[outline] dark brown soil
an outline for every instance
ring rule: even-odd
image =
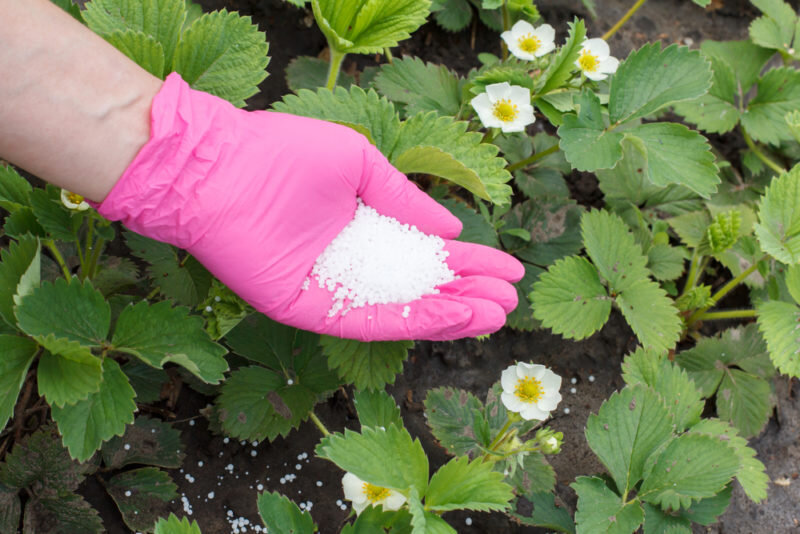
[[[564,377],[563,400],[549,425],[565,434],[563,451],[551,460],[558,476],[557,494],[571,510],[577,498],[569,486],[576,476],[602,471],[602,467],[588,448],[583,435],[585,420],[614,390],[623,386],[619,368],[622,358],[635,344],[627,325],[616,315],[601,332],[578,344],[543,331],[519,333],[506,329],[482,342],[467,339],[451,343],[418,343],[391,391],[401,407],[408,429],[422,440],[434,469],[446,460],[445,454],[434,442],[426,426],[421,404],[428,390],[443,385],[464,388],[483,398],[489,386],[499,378],[501,370],[518,359],[546,364]],[[256,445],[224,441],[208,432],[205,419],[196,416],[209,400],[184,386],[178,401],[177,417],[188,452],[183,470],[171,473],[205,534],[231,533],[227,511],[259,524],[255,498],[260,488],[284,493],[297,502],[313,502],[312,515],[323,534],[336,533],[348,515],[335,502],[343,498],[340,482],[342,472],[332,464],[314,458],[313,451],[320,435],[309,422],[286,438]],[[781,377],[776,381],[777,413],[755,445],[771,479],[768,502],[753,506],[737,486],[731,506],[717,526],[695,532],[779,534],[800,532],[800,480],[795,480],[800,462],[800,385]],[[678,42],[695,47],[704,39],[744,39],[747,26],[754,13],[748,3],[738,0],[715,1],[719,8],[708,13],[689,0],[658,0],[648,3],[611,41],[612,53],[621,57],[648,41]],[[205,9],[229,8],[252,16],[270,39],[270,76],[262,85],[262,93],[249,100],[251,109],[264,109],[288,91],[282,74],[291,57],[321,54],[326,44],[309,13],[277,0],[202,0]],[[500,52],[498,36],[480,24],[475,30],[475,49],[470,46],[471,30],[452,35],[428,23],[394,53],[418,55],[426,60],[444,64],[462,73],[477,65],[478,51]],[[501,514],[454,513],[445,516],[460,533],[490,533],[545,532],[514,524]],[[316,411],[330,430],[356,425],[351,403],[341,391]],[[576,15],[586,16],[580,1],[543,0],[537,3],[546,21],[555,26],[562,38],[566,22]],[[631,0],[597,0],[598,21],[588,20],[589,36],[599,36],[625,12]],[[128,533],[115,509],[98,488],[90,486],[84,491],[101,511],[109,533]],[[600,198],[592,175],[576,175],[572,189],[582,203],[595,205]],[[346,71],[357,60],[359,65],[376,64],[374,57],[353,57],[345,62]],[[570,378],[577,378],[576,394],[569,394]],[[287,474],[296,474],[296,479],[282,484],[279,480]],[[183,516],[183,508],[179,500],[173,510]],[[308,460],[297,458],[307,452]],[[233,465],[232,474],[224,468]]]

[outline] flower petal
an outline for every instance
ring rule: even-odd
[[[494,127],[501,127],[503,123],[494,116],[492,108],[493,107],[488,94],[486,93],[481,93],[472,99],[470,102],[473,108],[476,112],[482,124],[487,128]]]
[[[521,362],[518,365],[518,374],[519,378],[523,378],[530,377],[534,378],[538,380],[545,372],[547,370],[545,366],[540,364],[532,364]]]
[[[556,392],[560,389],[562,381],[562,377],[546,368],[544,374],[540,378],[542,385],[546,391],[556,391]]]
[[[492,103],[496,102],[499,100],[509,98],[509,94],[511,89],[511,85],[507,82],[500,82],[502,83],[491,84],[486,86],[486,93]]]
[[[519,107],[523,105],[530,105],[530,90],[524,86],[514,85],[510,86],[510,90],[509,97],[513,103]]]
[[[620,63],[618,59],[612,56],[610,56],[602,60],[601,60],[598,66],[598,71],[610,74],[615,73]]]
[[[548,42],[544,42],[539,50],[538,49],[535,55],[538,57],[540,57],[547,54],[555,49],[555,44],[553,40]]]
[[[511,31],[515,38],[515,40],[520,36],[525,34],[532,33],[536,36],[536,30],[533,25],[528,22],[524,20],[519,20],[512,26]]]
[[[530,61],[534,60],[536,58],[536,54],[532,54],[521,49],[516,41],[512,43],[508,43],[508,48],[510,53],[519,59]]]
[[[547,24],[543,24],[534,30],[534,35],[540,39],[543,44],[553,43],[555,36],[555,29],[551,25]]]
[[[549,412],[555,409],[561,401],[563,396],[556,392],[550,395],[546,395],[541,399],[537,402],[537,406],[540,410]]]
[[[599,72],[593,72],[583,71],[584,75],[589,79],[596,81],[605,80],[608,76],[608,74]]]
[[[583,49],[587,49],[594,55],[598,56],[601,61],[610,55],[610,50],[609,46],[606,41],[600,38],[594,38],[592,39],[585,40],[582,44]]]
[[[516,365],[512,365],[501,372],[501,384],[504,391],[505,392],[513,393],[514,389],[516,386],[518,375],[517,377]]]
[[[508,411],[519,412],[528,406],[528,404],[522,402],[512,393],[505,393],[505,392],[501,394],[501,400]]]
[[[342,478],[342,485],[345,499],[355,502],[359,502],[367,500],[363,490],[364,482],[357,476],[349,472],[347,472]]]
[[[534,419],[539,420],[546,420],[549,416],[549,412],[546,412],[540,409],[534,404],[526,405],[526,408],[520,412],[521,417],[526,420],[530,420]]]
[[[395,491],[390,490],[390,494],[381,502],[384,510],[398,510],[405,504],[406,500],[405,496]]]
[[[353,508],[356,513],[356,515],[360,515],[360,513],[370,504],[366,501],[362,503],[359,503],[353,502],[352,505]]]

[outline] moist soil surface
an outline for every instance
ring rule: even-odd
[[[568,341],[545,330],[526,333],[504,329],[483,342],[470,339],[447,343],[418,342],[393,386],[388,387],[400,406],[409,432],[421,439],[434,470],[448,459],[426,427],[422,403],[428,390],[440,386],[460,387],[482,398],[504,368],[518,360],[545,364],[564,377],[563,400],[548,425],[564,434],[563,452],[550,458],[558,479],[556,493],[562,504],[573,512],[577,499],[569,484],[578,476],[604,471],[584,439],[585,420],[616,390],[624,386],[620,373],[621,358],[635,347],[635,338],[620,316],[615,315],[602,330],[583,342]],[[170,472],[185,499],[174,502],[173,512],[183,516],[189,508],[205,534],[233,533],[232,519],[247,518],[251,525],[261,524],[255,503],[258,491],[280,491],[298,503],[312,503],[312,514],[322,534],[337,533],[351,511],[340,506],[342,472],[331,463],[315,458],[313,452],[321,434],[308,422],[285,438],[258,444],[240,442],[212,434],[199,411],[212,400],[183,385],[177,393],[177,402],[168,407],[187,448],[183,469]],[[736,485],[729,509],[714,527],[695,527],[695,532],[758,534],[800,533],[800,391],[798,381],[781,377],[775,380],[777,409],[762,434],[751,441],[771,478],[768,501],[755,506]],[[746,38],[748,24],[756,14],[750,4],[739,0],[712,0],[711,10],[702,9],[689,0],[655,0],[646,4],[610,41],[612,54],[621,58],[647,42],[680,43],[695,48],[705,39],[725,40]],[[283,72],[291,59],[300,55],[325,56],[325,39],[314,24],[310,10],[298,9],[279,0],[200,1],[206,10],[226,8],[252,16],[270,41],[269,76],[261,86],[261,93],[249,100],[249,109],[266,109],[288,91]],[[500,53],[500,36],[480,23],[459,33],[446,32],[429,22],[393,51],[396,56],[407,54],[445,65],[463,74],[478,64],[478,52]],[[633,3],[629,0],[596,0],[599,18],[592,20],[579,0],[543,1],[537,3],[545,21],[556,27],[558,40],[566,38],[566,23],[576,16],[586,17],[589,36],[601,36]],[[461,533],[534,533],[547,531],[518,525],[499,513],[449,513],[444,517]],[[354,409],[344,389],[315,410],[328,429],[357,428]],[[107,531],[113,534],[128,533],[114,505],[96,482],[85,485],[84,494],[101,512]],[[574,196],[583,205],[602,206],[602,196],[591,174],[574,173],[569,182]],[[344,65],[346,71],[377,64],[378,58],[349,56]],[[724,154],[742,142],[734,136],[712,140]]]

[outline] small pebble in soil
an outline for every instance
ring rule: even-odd
[[[186,473],[188,474],[185,474],[185,478],[188,482],[193,483],[195,482],[195,478],[190,474]]]
[[[576,388],[572,387],[571,389],[570,387],[570,393],[572,394],[576,394],[577,391]]]
[[[471,517],[467,517],[465,520],[465,524],[468,526],[471,526],[472,524],[472,519]]]
[[[205,307],[205,311],[208,313],[210,313],[214,310],[213,309],[210,305]]]
[[[337,499],[336,501],[336,505],[339,506],[341,506],[343,503],[341,499]]]
[[[219,302],[221,301],[221,297],[219,296],[215,296],[214,298],[215,302]]]
[[[251,457],[256,457],[258,455],[258,451],[256,450],[252,450],[251,453]]]
[[[347,510],[347,506],[346,504],[342,504],[340,507],[340,509],[344,511]]]
[[[259,491],[263,491],[264,487],[263,484],[261,484],[259,483],[256,488]]]
[[[231,474],[232,474],[234,469],[234,465],[231,463],[227,465],[226,465],[224,469],[226,471]]]
[[[293,383],[294,383],[292,379],[287,379],[287,385],[293,385]]]
[[[256,440],[255,440],[251,442],[251,446],[253,447],[257,447],[259,442]]]
[[[189,421],[189,426],[195,426],[195,420],[193,419]]]
[[[300,470],[302,469],[302,465],[298,463],[298,464],[295,465],[295,469],[299,471]]]
[[[188,515],[192,515],[193,513],[192,507],[188,499],[185,494],[182,494],[181,499],[183,505],[183,509],[186,514]]]
[[[223,440],[224,445],[225,444],[228,444],[230,441],[231,440],[227,437],[226,436]]]
[[[208,499],[214,499],[215,495],[215,493],[216,492],[212,491],[208,493],[207,496]]]
[[[595,377],[593,375],[589,375],[588,377],[588,381],[590,382],[594,382],[595,381]]]
[[[131,449],[131,445],[126,443],[125,445],[124,443],[123,449],[127,451]]]
[[[197,466],[199,467],[203,467],[204,466],[204,462],[201,460],[197,462]]]
[[[577,383],[577,378],[573,377],[570,381],[573,385]]]
[[[125,497],[130,497],[132,494],[133,493],[129,490],[125,491]]]
[[[568,415],[570,413],[570,409],[566,407],[563,409],[563,413],[566,415]]]
[[[316,480],[316,485],[317,487],[321,487],[323,486],[323,482],[318,480],[317,482]]]

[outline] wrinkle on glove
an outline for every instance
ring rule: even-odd
[[[282,323],[316,332],[363,340],[429,339],[442,340],[489,333],[503,326],[506,313],[516,308],[516,292],[511,284],[525,274],[521,264],[511,256],[489,247],[447,240],[448,264],[461,279],[441,286],[441,294],[424,296],[410,303],[366,306],[328,317],[333,295],[312,280],[308,290],[301,289],[318,256],[354,216],[358,197],[382,214],[449,240],[455,238],[463,228],[459,220],[400,173],[365,137],[352,129],[329,122],[275,112],[242,110],[219,98],[190,88],[175,72],[168,77],[151,105],[151,136],[97,210],[109,220],[118,220],[135,232],[186,249],[213,274],[256,309]]]

